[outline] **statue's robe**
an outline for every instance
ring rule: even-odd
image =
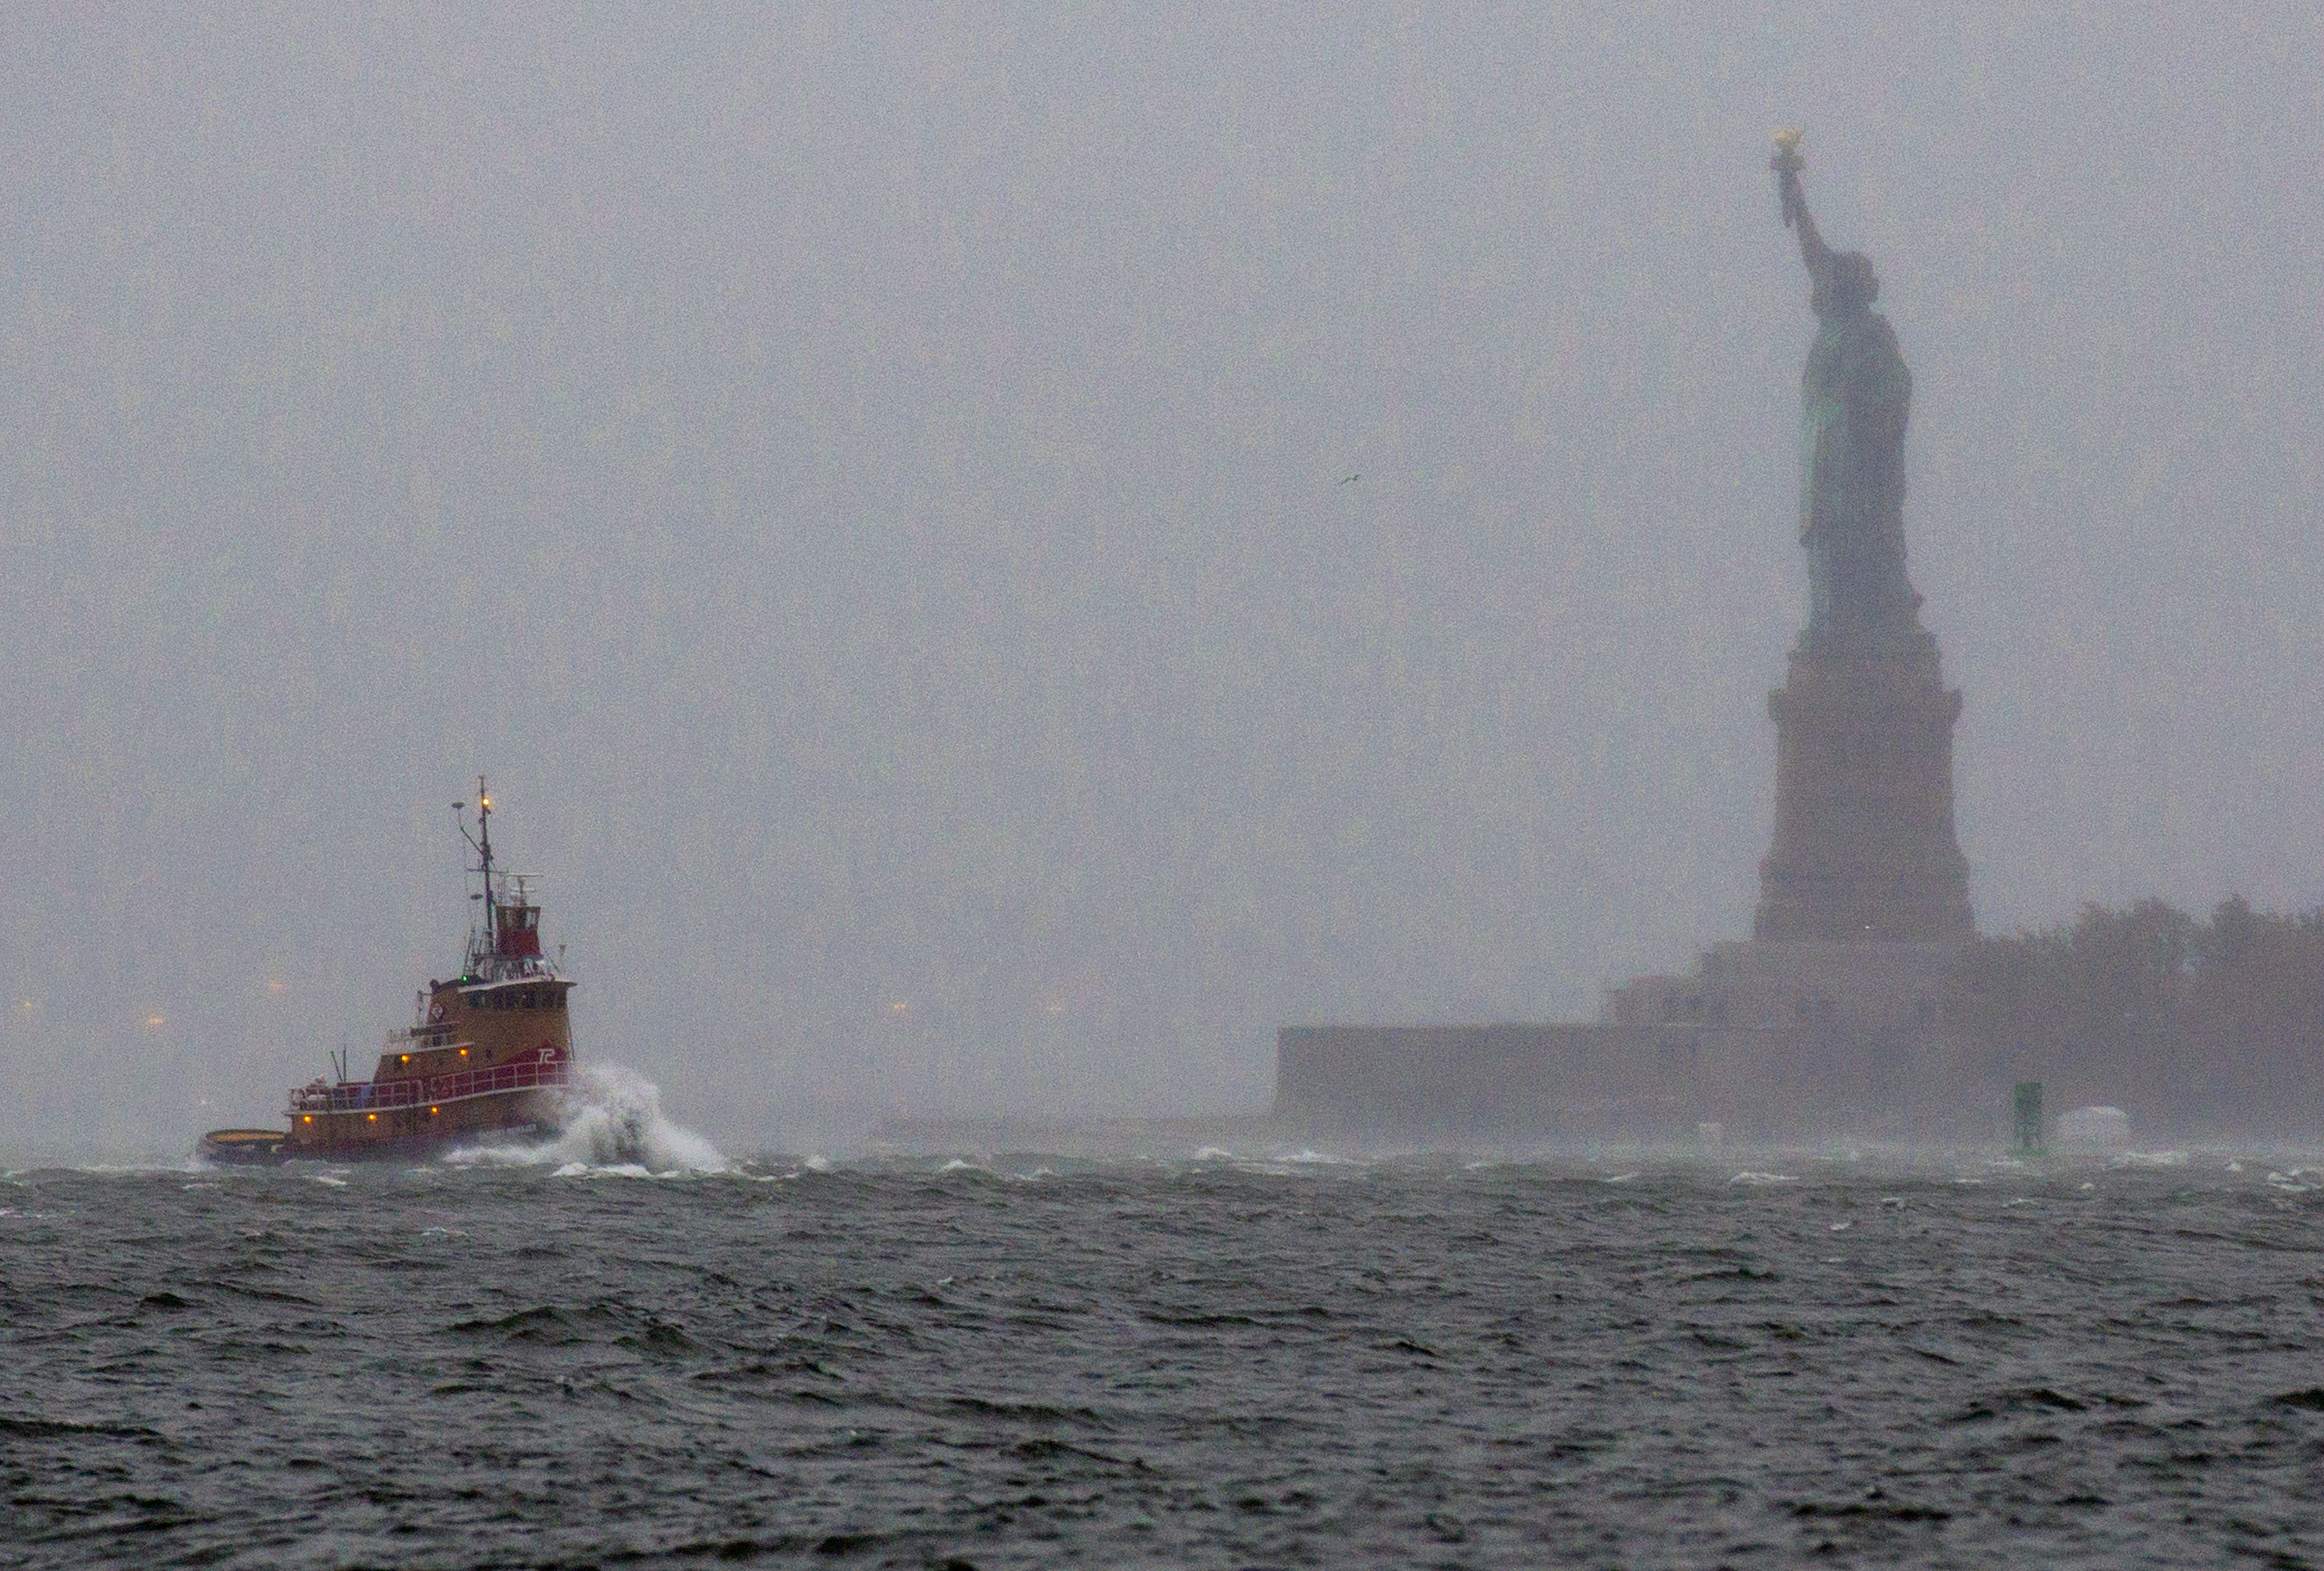
[[[1900,652],[1918,629],[1914,595],[1907,579],[1903,528],[1904,440],[1910,410],[1911,380],[1893,330],[1884,318],[1860,307],[1822,317],[1803,378],[1802,540],[1809,554],[1811,609],[1805,640],[1812,647],[1876,653]]]

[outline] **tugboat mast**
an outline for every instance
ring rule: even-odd
[[[472,930],[467,967],[471,975],[478,974],[479,956],[490,954],[496,938],[495,899],[493,878],[493,863],[489,834],[489,821],[493,808],[485,776],[478,776],[479,834],[469,835],[463,819],[460,822],[461,835],[478,852],[483,882],[484,921],[480,930]],[[456,804],[456,815],[466,804]]]

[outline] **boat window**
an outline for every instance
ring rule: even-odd
[[[520,1006],[528,1009],[536,1007],[537,996],[534,990],[529,989],[522,994]]]

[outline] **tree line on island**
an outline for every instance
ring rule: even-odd
[[[2241,896],[2231,896],[2203,922],[2154,897],[2118,909],[2087,904],[2072,922],[2013,936],[1979,939],[1963,949],[1950,971],[1944,1012],[1948,1024],[1986,1050],[1992,1071],[2049,1082],[2056,1107],[2098,1100],[2123,1107],[2137,1120],[2192,1133],[2293,1133],[2307,1128],[2315,1102],[2318,1047],[2324,1043],[2324,908],[2291,914],[2255,912]]]

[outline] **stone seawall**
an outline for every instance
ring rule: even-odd
[[[1689,1086],[1700,1052],[1699,1031],[1591,1024],[1496,1024],[1429,1026],[1295,1025],[1278,1030],[1276,1118],[1291,1124],[1395,1138],[1469,1135],[1603,1137],[1635,1132],[1660,1135],[1693,1132],[1700,1101]]]
[[[2007,1076],[1938,1030],[1850,1030],[1826,1021],[1781,1028],[1683,1024],[1523,1024],[1417,1026],[1298,1025],[1278,1030],[1276,1119],[1287,1125],[1391,1141],[1425,1141],[1477,1135],[1546,1140],[1694,1140],[1701,1124],[1719,1122],[1729,1141],[1846,1138],[1988,1141],[1996,1137],[2008,1101]]]

